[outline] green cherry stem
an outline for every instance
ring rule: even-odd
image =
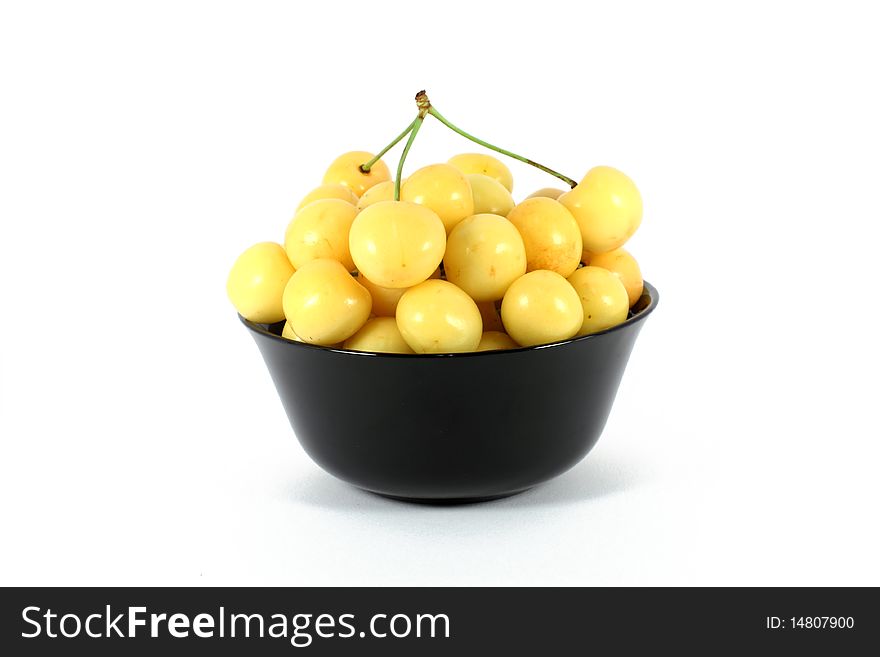
[[[507,150],[493,145],[469,134],[452,123],[436,110],[433,105],[429,105],[427,112],[434,117],[450,129],[464,137],[480,145],[497,152],[535,167],[563,181],[572,188],[578,186],[576,181],[539,163],[525,157],[518,155]]]
[[[415,124],[415,120],[409,124],[406,129],[402,132],[391,142],[380,151],[377,155],[367,162],[361,165],[360,169],[364,173],[369,173],[372,166],[378,161],[392,148],[413,130]]]
[[[401,154],[396,173],[394,185],[394,193],[393,197],[394,201],[400,201],[400,190],[403,167],[407,156],[418,132],[424,120],[425,113],[421,111],[412,124],[408,139]]]

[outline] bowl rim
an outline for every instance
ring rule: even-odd
[[[295,341],[285,338],[266,329],[264,325],[247,320],[239,314],[240,321],[253,332],[281,342],[294,348],[318,350],[350,356],[398,359],[440,359],[488,357],[496,357],[506,354],[561,348],[567,345],[597,338],[604,335],[625,329],[647,318],[655,309],[659,300],[659,294],[656,288],[648,282],[643,281],[643,295],[649,298],[648,303],[636,314],[619,324],[605,330],[561,341],[528,347],[519,347],[514,349],[448,353],[414,354],[367,352]]]

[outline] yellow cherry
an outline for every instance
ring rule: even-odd
[[[580,262],[582,251],[582,239],[578,225],[571,213],[558,201],[544,197],[534,197],[526,200],[514,207],[508,215],[508,219],[517,229],[522,237],[525,247],[528,271],[543,269],[554,271],[566,278],[572,274]]]
[[[357,280],[362,285],[370,292],[372,299],[372,313],[379,317],[394,317],[396,313],[396,309],[401,296],[410,288],[386,288],[377,285],[364,276],[359,276]],[[430,277],[432,279],[440,279],[440,271],[438,267]]]
[[[371,307],[371,298],[369,292],[357,282],[339,261],[328,259],[316,259],[308,262],[291,276],[283,294],[283,307],[284,313],[293,330],[302,340],[313,344],[332,345],[344,341],[356,333],[369,318]]]
[[[393,201],[394,181],[389,180],[377,184],[366,191],[363,195],[356,203],[358,210],[362,210],[375,203],[381,201]]]
[[[398,327],[405,340],[416,353],[453,353],[474,351],[479,344],[482,334],[482,323],[480,313],[474,301],[462,290],[449,282],[441,280],[428,280],[408,290],[401,298],[397,308],[396,319]]]
[[[390,173],[386,164],[381,160],[374,163],[369,172],[365,174],[360,167],[374,157],[372,153],[361,151],[353,151],[344,154],[335,159],[328,168],[323,179],[323,184],[341,184],[348,187],[360,198],[368,189],[379,183],[390,180]]]
[[[632,255],[622,247],[613,251],[601,254],[585,254],[584,260],[586,264],[603,268],[609,271],[620,279],[627,291],[630,308],[641,298],[643,291],[643,278],[638,263]]]
[[[345,201],[354,205],[358,203],[358,198],[349,187],[339,184],[329,184],[319,186],[308,193],[302,200],[297,208],[297,211],[306,205],[316,200],[333,198]]]
[[[489,301],[485,302],[476,302],[481,315],[484,332],[504,332],[504,327],[495,301]]]
[[[491,214],[478,214],[461,221],[451,232],[447,241],[444,265],[447,279],[470,295],[476,301],[493,301],[502,298],[509,285],[526,272],[526,253],[522,238],[514,225],[503,217]]]
[[[419,169],[412,174],[401,187],[400,196],[401,201],[408,201],[428,208],[437,214],[443,223],[448,234],[458,222],[474,213],[474,201],[470,183],[458,169],[448,164],[436,164]]]
[[[394,317],[399,299],[409,288],[388,288],[376,285],[365,276],[361,274],[357,279],[359,283],[369,291],[372,298],[372,313],[378,317]]]
[[[577,335],[582,336],[610,328],[626,320],[629,308],[629,298],[625,287],[617,276],[605,269],[594,266],[587,266],[577,270],[568,280],[578,295],[583,309],[583,323]]]
[[[298,211],[288,227],[285,236],[285,249],[292,264],[298,269],[308,261],[320,258],[328,258],[340,261],[350,272],[355,269],[349,247],[349,231],[358,212],[355,206],[341,199],[329,198],[312,201]]]
[[[297,336],[292,327],[289,321],[285,321],[282,331],[282,337],[294,341],[299,342],[303,342],[303,340]]]
[[[580,298],[570,283],[563,277],[555,272],[544,270],[537,270],[525,274],[510,285],[502,301],[501,314],[504,325],[509,335],[521,346],[533,346],[566,340],[577,334],[583,323],[583,309]]]
[[[227,294],[233,305],[241,316],[253,322],[270,324],[283,320],[282,294],[294,270],[282,246],[273,242],[263,242],[250,247],[241,254],[234,263],[227,280]]]
[[[295,342],[299,342],[304,343],[305,341],[300,338],[293,330],[289,322],[285,322],[283,328],[282,333],[282,337]],[[343,344],[341,343],[337,343],[330,345],[322,345],[336,348],[342,348]]]
[[[590,170],[576,187],[557,198],[573,215],[580,228],[584,249],[591,253],[603,253],[619,248],[630,238],[640,225],[642,217],[642,200],[639,192],[632,180],[623,173],[611,167],[599,166]]]
[[[504,332],[496,331],[485,331],[482,336],[476,351],[484,351],[514,349],[518,348],[518,344]]]
[[[494,179],[506,188],[511,193],[513,189],[513,176],[509,169],[502,161],[488,154],[476,153],[465,153],[454,156],[448,160],[448,163],[466,174],[482,174]]]
[[[403,338],[394,317],[377,317],[367,321],[364,326],[344,343],[343,348],[350,350],[380,353],[393,353],[414,354],[412,350]]]
[[[464,174],[471,186],[474,200],[474,214],[494,214],[506,217],[515,204],[510,193],[503,185],[493,178],[482,174]]]
[[[564,190],[556,188],[546,187],[538,190],[529,195],[526,199],[537,198],[548,198],[556,200],[560,196],[564,193]]]
[[[437,268],[442,259],[446,245],[446,232],[442,222],[435,212],[424,206],[402,201],[380,201],[368,207],[358,214],[351,227],[349,241],[351,254],[359,273],[380,287],[397,288],[411,287],[428,279]]]

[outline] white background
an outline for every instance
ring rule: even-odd
[[[876,260],[880,174],[877,66],[880,54],[871,3],[550,3],[498,2],[157,2],[3,3],[0,13],[0,409],[0,584],[880,584],[878,379]],[[280,239],[297,203],[338,153],[353,149],[377,150],[413,118],[413,93],[424,87],[443,114],[472,132],[579,177],[597,163],[618,166],[637,180],[645,200],[645,222],[629,246],[663,297],[637,344],[604,437],[585,461],[553,482],[509,500],[467,507],[429,508],[393,502],[351,488],[320,471],[298,447],[256,347],[224,297],[227,270],[241,249],[259,240]],[[434,120],[421,131],[408,170],[473,148]],[[517,199],[554,180],[513,162]]]

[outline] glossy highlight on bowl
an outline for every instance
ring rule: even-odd
[[[646,319],[658,304],[658,291],[646,281],[643,293],[625,322],[606,331],[553,344],[504,351],[416,355],[355,352],[290,341],[280,337],[282,324],[260,325],[243,319],[263,356],[295,434],[306,452],[319,466],[337,478],[374,493],[415,502],[452,503],[484,501],[518,493],[557,476],[577,464],[598,441],[607,420],[634,343]]]

